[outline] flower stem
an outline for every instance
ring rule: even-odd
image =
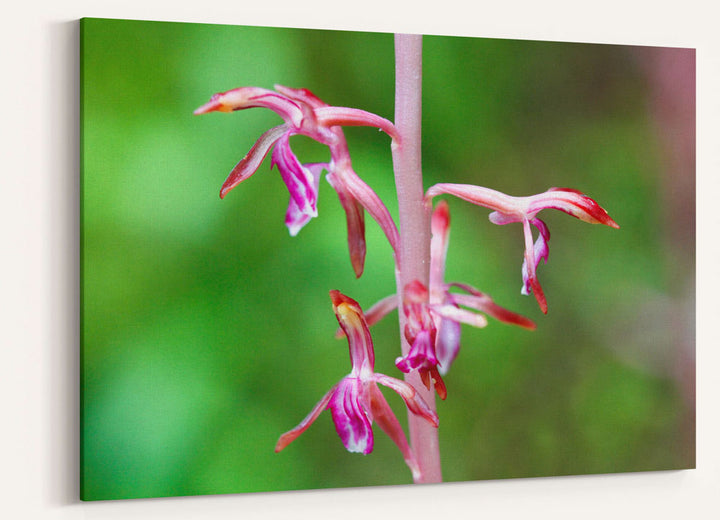
[[[400,136],[400,142],[393,145],[393,161],[399,209],[400,243],[397,261],[397,293],[400,300],[398,308],[402,309],[404,287],[415,279],[428,286],[430,255],[430,224],[429,211],[425,208],[421,163],[422,51],[422,35],[395,34],[396,75],[395,112],[395,125]],[[429,483],[442,481],[437,429],[422,418],[409,412],[409,426],[411,446],[417,459],[421,474],[414,483]],[[432,409],[436,409],[434,388],[425,389],[416,370],[405,376],[406,381],[413,385]],[[402,354],[406,355],[410,347],[404,335],[405,317],[401,310],[399,314]]]

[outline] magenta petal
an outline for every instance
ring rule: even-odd
[[[317,211],[303,211],[297,204],[295,200],[291,197],[289,201],[285,221],[287,227],[291,236],[296,236],[303,227],[313,218],[317,215]],[[319,180],[323,169],[328,168],[326,163],[303,164],[303,168],[309,172],[312,178],[312,184],[311,188],[316,200],[319,187]]]
[[[281,125],[270,129],[262,134],[248,153],[233,169],[223,184],[220,193],[220,197],[224,198],[229,191],[255,173],[270,149],[282,135],[289,131],[287,125]]]
[[[440,374],[445,375],[448,371],[452,363],[457,356],[460,349],[461,327],[459,322],[448,319],[441,319],[438,328],[435,349]]]
[[[289,143],[289,138],[290,132],[287,132],[279,138],[275,146],[272,157],[272,166],[277,166],[283,180],[287,187],[291,197],[300,211],[311,216],[317,216],[317,190],[315,181],[311,172],[301,164],[290,148]]]
[[[331,411],[336,430],[347,450],[351,452],[370,453],[373,448],[373,434],[371,426],[371,418],[369,418],[363,405],[363,382],[357,377],[346,377],[339,384],[328,405]]]
[[[406,356],[397,358],[395,363],[398,369],[405,373],[415,369],[434,367],[438,361],[436,357],[434,344],[433,343],[434,338],[432,333],[427,330],[420,330],[416,335]]]

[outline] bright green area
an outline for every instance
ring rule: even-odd
[[[410,476],[393,444],[376,428],[376,450],[369,457],[345,452],[327,413],[280,455],[272,451],[279,434],[295,426],[349,367],[346,343],[332,338],[336,326],[327,291],[338,288],[366,306],[395,290],[390,250],[376,224],[368,218],[368,258],[364,276],[356,281],[347,256],[344,216],[333,189],[322,181],[318,217],[292,239],[282,224],[288,193],[267,159],[257,174],[220,201],[220,183],[263,131],[280,121],[273,113],[257,109],[227,114],[191,115],[211,94],[243,85],[308,87],[329,104],[361,108],[393,119],[393,36],[376,34],[87,19],[82,21],[82,497],[90,500],[410,483]],[[675,217],[662,208],[664,166],[653,122],[648,85],[635,49],[624,47],[433,37],[424,38],[424,165],[426,182],[469,182],[524,196],[554,186],[573,186],[595,197],[623,227],[620,231],[585,224],[557,212],[544,215],[552,233],[550,263],[539,268],[551,311],[542,317],[533,298],[520,295],[523,236],[519,225],[493,226],[484,210],[454,199],[448,279],[474,284],[501,304],[537,320],[538,331],[529,332],[493,322],[484,330],[465,329],[462,353],[446,379],[450,397],[439,405],[441,447],[446,481],[679,468],[693,466],[694,432],[678,374],[683,359],[679,344],[693,345],[694,251],[674,251],[666,226]],[[389,139],[368,127],[346,130],[355,168],[396,213]],[[378,371],[400,377],[392,363],[399,352],[395,314],[374,329]],[[296,136],[292,147],[303,162],[327,160],[327,149]],[[405,423],[400,398],[388,391],[386,395]]]

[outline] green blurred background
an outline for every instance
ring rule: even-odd
[[[369,457],[345,452],[327,412],[301,437],[278,455],[272,450],[279,435],[296,425],[333,384],[350,371],[347,344],[332,337],[336,326],[327,291],[338,288],[366,307],[395,290],[391,251],[377,225],[368,218],[368,253],[365,275],[356,281],[349,262],[343,213],[334,191],[322,181],[318,217],[292,239],[283,223],[288,194],[268,158],[255,175],[221,201],[217,195],[224,178],[264,130],[280,122],[275,114],[261,109],[193,117],[192,112],[214,93],[240,86],[306,86],[329,104],[360,108],[393,119],[393,36],[388,34],[89,19],[81,20],[82,120],[82,498],[89,500],[411,483],[410,475],[393,443],[376,428],[376,449]],[[525,196],[557,185],[577,188],[600,201],[622,229],[586,225],[557,211],[542,214],[552,233],[549,264],[538,269],[549,303],[549,315],[542,316],[533,297],[521,296],[522,227],[491,225],[485,209],[450,199],[453,224],[446,279],[470,283],[492,295],[497,303],[535,319],[539,328],[534,333],[491,321],[486,329],[464,328],[461,354],[447,377],[448,401],[439,403],[441,453],[446,481],[687,468],[694,466],[694,58],[693,50],[425,36],[424,45],[423,161],[426,188],[437,182],[467,182]],[[370,128],[346,129],[355,169],[397,214],[388,137]],[[393,362],[399,351],[395,314],[374,328],[378,371],[399,377]],[[302,162],[327,161],[327,149],[303,137],[294,137],[292,147]],[[397,395],[385,393],[403,423],[406,414]]]

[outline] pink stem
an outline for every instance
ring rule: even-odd
[[[429,278],[430,252],[430,217],[423,200],[424,195],[421,164],[421,109],[422,87],[422,35],[395,34],[396,73],[395,125],[400,136],[400,144],[393,144],[393,160],[399,207],[400,242],[397,261],[397,292],[399,300],[398,309],[402,309],[403,288],[414,280],[419,280],[427,287]],[[415,479],[415,483],[441,482],[442,478],[437,430],[421,417],[408,413],[411,446],[417,459],[420,470],[420,477]],[[436,409],[434,388],[425,389],[416,370],[405,376],[407,382],[414,386],[432,409]],[[410,347],[404,336],[405,316],[401,310],[399,314],[402,354],[406,355]]]

